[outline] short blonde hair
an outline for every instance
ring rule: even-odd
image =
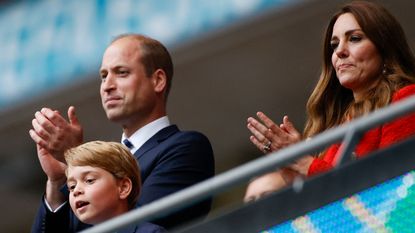
[[[128,203],[129,209],[134,208],[137,202],[141,187],[140,170],[136,159],[126,147],[120,143],[116,142],[91,141],[70,149],[66,151],[64,155],[67,164],[71,166],[89,166],[102,168],[112,174],[117,179],[129,178],[132,183],[132,190],[128,197]]]

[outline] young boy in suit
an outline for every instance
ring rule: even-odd
[[[70,193],[69,198],[70,205],[74,213],[82,222],[94,225],[105,221],[109,219],[127,212],[135,207],[140,191],[141,185],[139,168],[136,160],[129,150],[120,143],[114,142],[92,141],[70,149],[65,152],[65,159],[68,166],[66,172],[68,189]],[[139,225],[130,227],[122,232],[134,233],[167,232],[160,226],[149,223],[144,223]]]

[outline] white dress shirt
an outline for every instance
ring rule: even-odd
[[[127,139],[133,144],[133,147],[129,149],[133,155],[147,140],[148,140],[158,132],[171,124],[167,116],[164,116],[144,126],[138,130],[134,133],[128,138],[126,136],[123,132],[121,142],[125,139]]]

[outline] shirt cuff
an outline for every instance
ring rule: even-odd
[[[47,208],[50,212],[55,213],[59,211],[67,202],[66,200],[64,203],[63,203],[58,207],[54,210],[53,210],[47,201],[45,197],[44,198],[44,202]]]

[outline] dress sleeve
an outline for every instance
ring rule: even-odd
[[[325,153],[321,158],[315,158],[311,164],[308,171],[307,176],[311,176],[331,170],[333,167],[333,161],[334,161],[338,151],[340,144],[335,144],[331,146],[330,146]]]
[[[380,143],[379,148],[383,148],[414,135],[415,135],[415,114],[410,114],[383,125],[381,139]],[[395,93],[392,100],[392,104],[393,104],[411,96],[415,96],[415,85],[410,85],[401,89]]]
[[[394,143],[407,138],[415,134],[415,114],[410,114],[393,121],[382,126],[381,138],[379,148],[386,147]],[[322,158],[315,158],[310,167],[307,175],[310,176],[327,171],[333,168],[333,162],[336,156],[338,150],[338,146],[332,145],[327,151]],[[411,96],[415,96],[415,84],[409,85],[401,89],[394,94],[392,98],[391,104],[393,104]]]
[[[319,158],[315,158],[311,164],[309,168],[307,176],[309,177],[332,169],[333,168],[332,165],[323,160]]]

